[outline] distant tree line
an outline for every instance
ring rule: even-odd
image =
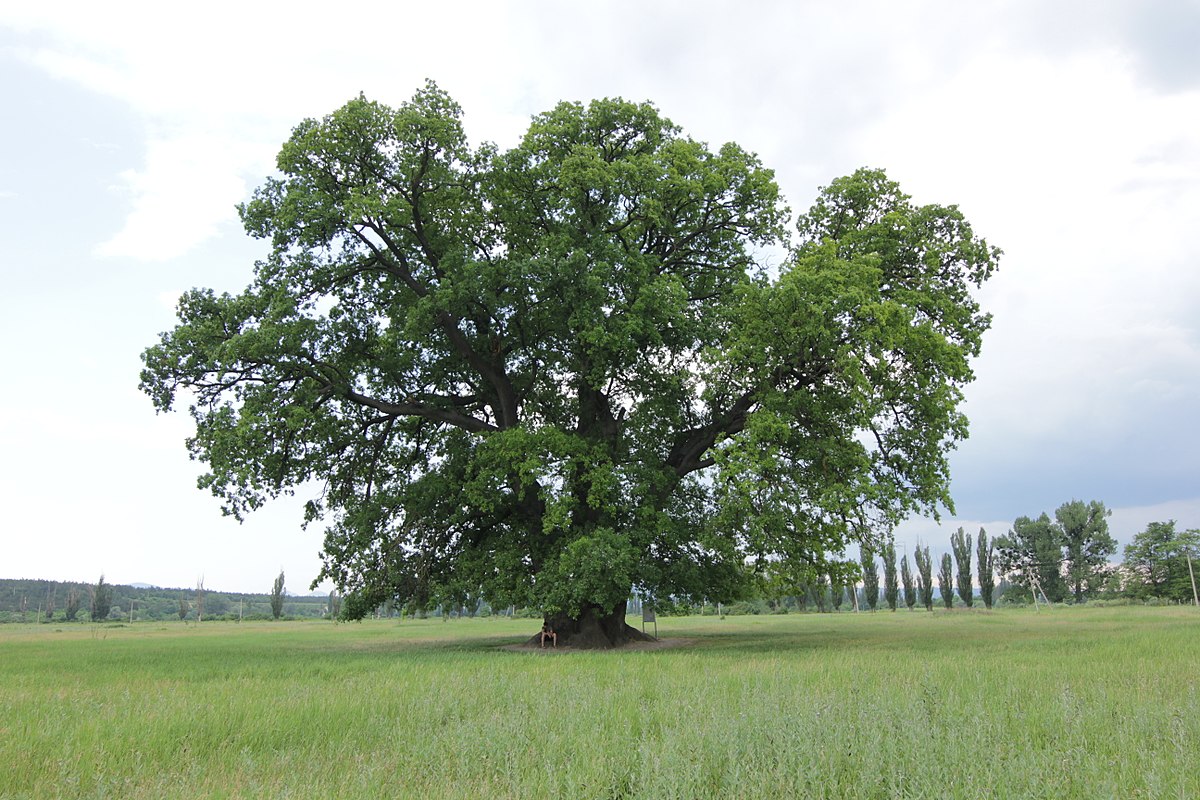
[[[990,610],[997,604],[1057,603],[1083,603],[1094,599],[1194,603],[1198,564],[1187,563],[1200,557],[1200,530],[1177,531],[1175,522],[1152,522],[1124,548],[1122,564],[1110,560],[1118,548],[1108,529],[1109,511],[1102,502],[1073,500],[1061,505],[1053,514],[1018,518],[1006,535],[991,539],[982,527],[975,538],[960,528],[950,535],[949,547],[938,560],[936,593],[934,583],[935,561],[928,545],[915,547],[913,570],[906,552],[898,561],[894,542],[884,540],[877,549],[865,544],[851,570],[828,574],[767,571],[758,596],[722,607],[722,613],[773,613],[810,610],[822,612],[851,608],[896,610],[901,606],[934,610],[935,602],[945,608],[982,606]],[[707,606],[691,611],[709,611]]]
[[[950,535],[949,550],[940,554],[936,598],[944,608],[975,606],[976,600],[988,610],[998,603],[1082,603],[1094,599],[1179,603],[1195,602],[1200,552],[1200,530],[1177,530],[1176,521],[1152,522],[1124,548],[1122,564],[1109,561],[1118,548],[1108,529],[1109,512],[1102,503],[1073,500],[1058,507],[1053,516],[1019,517],[1006,535],[991,539],[982,527],[974,539],[961,528]],[[358,595],[287,597],[282,570],[266,594],[221,593],[204,589],[202,578],[193,590],[108,584],[102,574],[95,584],[0,578],[0,622],[71,622],[115,620],[210,620],[416,616],[465,617],[497,615],[539,616],[523,608],[493,609],[480,599],[466,595],[452,606],[383,605],[363,610]],[[889,609],[934,609],[933,559],[928,545],[916,546],[911,569],[907,552],[898,561],[894,541],[883,541],[877,551],[865,544],[857,561],[825,561],[824,566],[763,568],[755,593],[725,606],[679,605],[656,599],[652,604],[660,613],[778,613],[797,611],[877,610],[881,605],[880,570],[882,566],[883,603]],[[644,598],[633,596],[628,607],[631,613],[640,613]]]
[[[0,579],[0,622],[39,622],[131,621],[140,621],[179,620],[196,621],[201,613],[205,622],[212,620],[265,619],[275,618],[272,593],[254,594],[221,592],[203,588],[202,584],[189,589],[132,586],[108,583],[103,575],[95,583],[63,582],[46,580]],[[277,599],[280,616],[290,618],[320,618],[329,616],[329,599],[325,596],[281,596]]]

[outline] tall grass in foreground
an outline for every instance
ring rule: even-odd
[[[656,651],[546,654],[501,650],[532,635],[538,622],[499,620],[245,624],[0,627],[0,798],[371,798],[564,797],[575,798],[840,797],[1025,798],[1200,797],[1200,614],[1189,608],[1064,608],[1047,611],[891,613],[660,620],[660,636],[693,639],[691,646]]]

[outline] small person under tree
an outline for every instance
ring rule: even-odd
[[[557,633],[548,622],[543,624],[540,634],[540,644],[543,649],[548,638],[551,641],[553,647],[557,648]]]

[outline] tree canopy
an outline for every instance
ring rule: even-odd
[[[1111,514],[1100,501],[1085,502],[1073,499],[1056,509],[1054,521],[1044,512],[1036,521],[1026,517],[1018,517],[1008,535],[995,539],[997,554],[996,564],[1001,574],[1010,575],[1021,587],[1032,590],[1035,578],[1049,602],[1061,602],[1071,595],[1075,602],[1082,602],[1101,588],[1109,572],[1107,557],[1116,551],[1116,542],[1108,532],[1107,517]]]
[[[1083,602],[1085,595],[1096,590],[1102,584],[1108,570],[1108,557],[1117,551],[1117,543],[1109,532],[1107,518],[1112,514],[1101,501],[1086,502],[1073,500],[1056,509],[1055,518],[1062,536],[1066,565],[1066,577],[1076,603]]]
[[[246,290],[235,295],[194,288],[178,304],[179,325],[145,351],[141,385],[161,412],[187,401],[197,429],[187,448],[209,468],[200,480],[238,518],[283,493],[310,492],[305,519],[326,524],[322,574],[363,608],[386,599],[416,605],[473,597],[540,608],[582,641],[621,642],[624,602],[633,588],[657,601],[733,598],[754,567],[777,559],[818,564],[850,542],[877,539],[910,513],[951,508],[947,455],[968,429],[959,407],[988,319],[970,292],[993,272],[1000,252],[978,237],[956,206],[916,205],[881,170],[865,169],[831,182],[788,234],[789,215],[771,171],[735,143],[713,149],[686,136],[653,106],[612,99],[563,104],[533,118],[525,137],[511,150],[467,144],[460,106],[431,82],[397,109],[359,97],[324,118],[303,121],[283,146],[272,176],[238,209],[247,232],[271,244]]]
[[[1046,513],[1042,513],[1036,520],[1023,516],[1016,519],[1007,535],[995,538],[997,567],[1001,575],[1007,576],[1017,585],[1031,592],[1036,603],[1038,587],[1049,602],[1062,602],[1067,595],[1068,587],[1062,575],[1062,543],[1061,532]]]
[[[1138,533],[1124,549],[1124,568],[1127,580],[1127,593],[1138,598],[1158,597],[1179,602],[1194,600],[1196,569],[1188,564],[1189,557],[1193,559],[1200,558],[1200,530],[1176,531],[1175,520],[1163,522],[1150,522],[1143,532]]]

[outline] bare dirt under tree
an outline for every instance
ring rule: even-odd
[[[631,642],[620,647],[607,649],[614,651],[647,651],[687,647],[696,643],[697,639],[689,638],[655,639],[648,636],[648,640]],[[536,643],[537,637],[521,644],[503,646],[499,649],[512,652],[540,653],[549,654],[577,652],[584,649],[597,649],[595,648],[581,648],[568,645],[561,645],[553,648],[548,642],[544,649]]]

